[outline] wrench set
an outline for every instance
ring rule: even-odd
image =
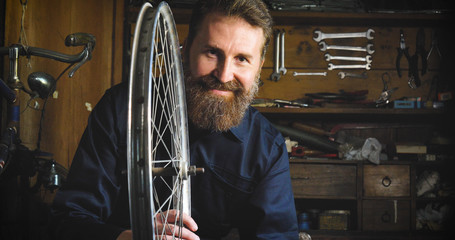
[[[341,56],[333,56],[328,53],[324,54],[325,60],[329,62],[328,64],[328,70],[343,69],[361,69],[370,70],[371,68],[372,59],[371,54],[374,54],[373,44],[367,43],[365,47],[361,46],[349,46],[329,45],[323,40],[330,39],[353,38],[365,38],[369,40],[375,39],[373,35],[375,31],[373,29],[369,29],[364,32],[336,33],[325,33],[319,30],[315,30],[313,40],[317,41],[321,51],[325,51],[331,49],[336,50],[366,52],[365,57]],[[342,72],[338,75],[342,78],[348,77],[365,78],[366,75],[350,74]],[[335,60],[351,62],[362,62],[361,64],[357,63],[353,64],[335,64],[330,62],[330,61]]]

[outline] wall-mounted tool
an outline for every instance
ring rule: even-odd
[[[281,75],[285,75],[287,73],[287,69],[285,67],[285,30],[283,29],[280,33],[279,40],[280,38],[280,63],[279,72],[283,74]]]
[[[432,42],[431,47],[428,53],[426,58],[427,60],[427,62],[430,56],[433,52],[433,51],[437,51],[436,52],[441,59],[442,56],[438,46],[437,34],[435,30],[432,35]]]
[[[398,54],[396,60],[396,67],[398,76],[401,78],[402,75],[401,72],[400,64],[401,58],[403,55],[405,56],[408,62],[408,64],[410,69],[410,60],[411,62],[410,56],[408,51],[409,47],[406,47],[404,36],[404,33],[402,29],[400,29],[400,38],[399,47],[397,48]]]
[[[328,53],[327,52],[324,56],[326,61],[336,60],[351,61],[359,61],[369,63],[373,62],[372,61],[371,55],[366,55],[365,57],[361,57],[345,56],[333,56]]]
[[[383,90],[379,97],[376,101],[376,107],[381,107],[387,105],[390,101],[391,94],[399,88],[396,87],[392,89],[388,89],[388,86],[391,82],[391,77],[388,72],[386,72],[382,74]]]
[[[420,55],[422,69],[421,70],[421,74],[423,75],[426,73],[427,69],[427,53],[425,49],[425,33],[423,28],[420,28],[417,33],[416,40],[416,51],[414,56],[412,57],[416,59],[412,61],[414,61],[416,66],[415,67],[417,71],[418,67],[418,63],[419,55]]]
[[[278,81],[280,79],[281,75],[279,69],[280,51],[280,32],[279,30],[275,30],[274,33],[275,46],[274,51],[274,60],[273,71],[270,77],[270,80],[274,81]]]
[[[366,72],[361,73],[363,74],[358,74],[346,72],[341,71],[341,72],[338,73],[338,77],[339,75],[340,79],[343,79],[347,77],[358,78],[365,79],[369,77],[367,75]]]
[[[368,64],[362,64],[344,65],[337,65],[330,63],[328,65],[328,70],[341,69],[363,69],[370,70],[371,68],[371,64],[367,63]]]
[[[325,39],[346,38],[366,38],[370,40],[375,38],[373,36],[374,30],[372,29],[368,29],[368,30],[364,32],[344,33],[323,33],[323,32],[319,30],[315,30],[313,39],[317,42],[321,42],[320,41]]]
[[[274,81],[278,81],[283,74],[284,76],[287,72],[287,70],[285,67],[285,31],[284,29],[282,30],[275,30],[274,33],[275,46],[274,53],[274,62],[273,71],[270,77],[270,80]]]
[[[295,77],[296,76],[327,76],[327,72],[293,72],[293,76]]]
[[[321,41],[320,43],[319,41],[320,51],[333,50],[338,50],[355,51],[366,52],[369,54],[373,54],[375,51],[373,47],[373,44],[367,44],[366,47],[354,46],[345,46],[333,45],[329,45],[323,41]]]

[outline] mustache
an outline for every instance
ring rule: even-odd
[[[208,90],[214,90],[227,91],[238,92],[242,92],[244,91],[244,87],[242,86],[238,80],[234,79],[228,82],[224,83],[219,80],[219,79],[212,75],[206,75],[197,79],[196,84],[198,85],[202,88]]]

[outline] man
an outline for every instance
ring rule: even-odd
[[[228,234],[231,228],[238,228],[241,239],[298,239],[296,215],[290,179],[288,158],[283,138],[262,115],[249,106],[258,89],[258,82],[267,46],[270,40],[272,21],[265,5],[259,0],[202,0],[196,4],[190,24],[190,31],[183,50],[189,126],[191,164],[205,168],[206,172],[192,178],[192,215],[184,217],[183,239],[219,239]],[[123,83],[108,90],[92,112],[71,167],[67,183],[56,195],[53,206],[57,239],[132,239],[129,223],[128,196],[126,168],[127,85]]]

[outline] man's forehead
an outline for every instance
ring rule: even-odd
[[[263,29],[257,26],[253,26],[244,19],[240,17],[236,16],[227,16],[220,14],[214,13],[206,15],[201,25],[198,35],[203,35],[199,37],[209,40],[210,35],[209,37],[208,33],[224,34],[230,35],[237,34],[239,39],[244,39],[244,44],[247,45],[253,41],[252,37],[257,37],[257,41],[261,41],[261,45],[263,45],[265,41]],[[229,28],[232,26],[236,26],[236,28]],[[238,34],[240,32],[245,34]]]

